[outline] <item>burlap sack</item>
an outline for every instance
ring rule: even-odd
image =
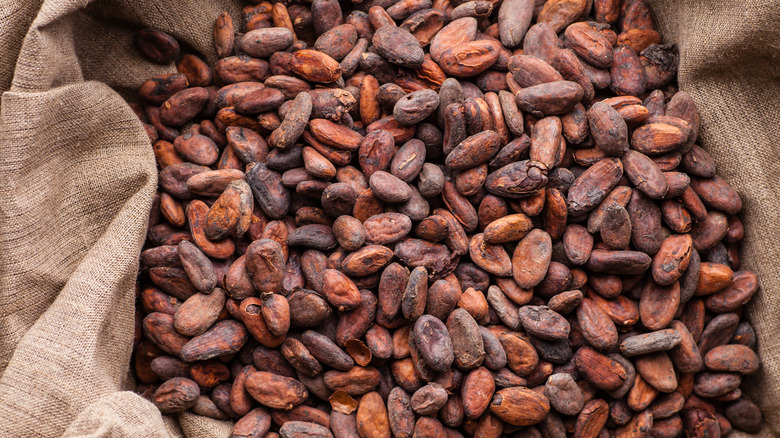
[[[239,23],[239,0],[188,2],[163,0],[3,0],[0,6],[0,185],[0,436],[228,437],[231,424],[187,414],[165,419],[153,405],[131,392],[128,370],[133,334],[134,281],[157,177],[153,155],[143,128],[117,92],[130,94],[146,77],[173,69],[145,62],[132,47],[132,32],[143,25],[163,29],[213,63],[211,28],[217,13],[227,9]],[[768,425],[761,436],[780,435],[780,269],[780,234],[777,180],[780,170],[775,142],[779,137],[780,10],[772,0],[737,1],[651,0],[665,40],[677,42],[681,48],[680,86],[692,94],[702,113],[700,143],[714,155],[721,175],[741,193],[745,206],[746,241],[743,250],[744,266],[758,273],[763,289],[747,310],[758,332],[763,369],[751,382],[750,393],[763,409]]]

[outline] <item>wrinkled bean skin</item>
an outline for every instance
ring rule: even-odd
[[[154,394],[154,404],[164,413],[173,413],[186,410],[193,406],[200,394],[200,390],[195,382],[187,378],[181,377],[176,377],[169,380],[160,386]]]
[[[139,83],[138,103],[130,103],[152,144],[159,180],[138,276],[135,350],[131,361],[140,392],[165,414],[184,412],[235,422],[231,436],[347,438],[496,437],[723,436],[734,430],[756,433],[764,426],[760,408],[740,388],[761,370],[756,329],[745,320],[746,306],[762,287],[738,252],[746,234],[741,194],[717,173],[724,167],[697,141],[702,125],[693,95],[677,90],[678,46],[662,41],[647,0],[404,0],[273,2],[254,0],[238,14],[224,12],[211,23],[217,58],[213,65],[181,48],[164,30],[142,29],[135,36],[140,55],[178,70]]]

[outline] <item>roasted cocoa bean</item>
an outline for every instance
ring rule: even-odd
[[[757,373],[756,334],[739,316],[760,285],[754,273],[739,270],[738,242],[744,237],[741,196],[716,173],[715,159],[696,143],[701,121],[692,97],[671,87],[679,60],[674,45],[662,45],[645,1],[525,0],[455,2],[420,0],[357,2],[351,8],[334,0],[315,0],[309,4],[259,3],[245,7],[239,27],[226,12],[217,17],[213,34],[218,59],[212,67],[191,53],[180,56],[176,39],[155,29],[138,32],[139,49],[158,63],[176,62],[179,73],[154,77],[139,87],[141,105],[133,105],[154,145],[161,191],[150,215],[148,243],[141,257],[139,323],[145,339],[137,344],[133,369],[144,384],[163,382],[153,400],[164,413],[186,410],[218,419],[238,419],[232,435],[372,437],[455,436],[673,436],[760,429],[761,411],[741,393],[742,376]]]

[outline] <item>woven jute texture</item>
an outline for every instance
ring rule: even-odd
[[[680,50],[679,86],[693,96],[701,115],[701,130],[698,142],[712,154],[717,164],[718,173],[738,191],[745,207],[741,216],[747,232],[741,251],[742,268],[758,274],[761,290],[746,308],[748,318],[755,327],[758,338],[758,351],[762,361],[762,370],[747,380],[746,391],[763,410],[766,425],[760,437],[780,436],[780,220],[780,143],[780,25],[780,9],[777,2],[760,0],[752,1],[650,0],[659,30],[667,41],[678,43]]]
[[[120,95],[130,95],[149,76],[175,70],[173,66],[158,66],[143,59],[133,47],[133,32],[141,27],[156,27],[172,34],[186,47],[213,63],[215,58],[211,37],[214,18],[226,10],[240,23],[240,1],[185,2],[165,0],[0,0],[0,232],[0,436],[81,437],[228,437],[232,424],[188,414],[164,416],[150,403],[134,393],[128,373],[134,328],[134,283],[151,203],[156,189],[156,167],[150,144],[140,123]],[[780,230],[778,198],[780,120],[780,10],[772,0],[650,0],[664,39],[678,44],[681,51],[680,86],[692,95],[702,113],[700,144],[715,156],[720,174],[742,194],[747,235],[742,252],[743,266],[758,273],[762,288],[746,313],[757,329],[763,368],[749,383],[748,392],[762,408],[768,424],[761,436],[780,436]]]

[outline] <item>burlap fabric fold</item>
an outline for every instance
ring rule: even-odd
[[[239,23],[241,2],[228,0],[191,3],[165,0],[0,0],[0,239],[0,436],[81,437],[228,437],[231,424],[188,414],[164,418],[152,404],[133,393],[128,375],[134,327],[134,283],[149,210],[156,187],[156,169],[151,147],[142,127],[119,93],[130,94],[148,77],[174,68],[146,62],[133,47],[132,33],[140,27],[156,27],[172,34],[187,48],[214,62],[211,28],[218,13],[228,10]],[[702,114],[701,144],[715,156],[720,174],[742,194],[747,235],[742,254],[745,267],[758,273],[763,288],[747,311],[758,333],[763,368],[747,388],[768,420],[762,436],[780,435],[780,227],[778,138],[780,133],[780,10],[772,0],[739,1],[651,0],[664,39],[678,43],[681,51],[680,86],[692,94]]]

